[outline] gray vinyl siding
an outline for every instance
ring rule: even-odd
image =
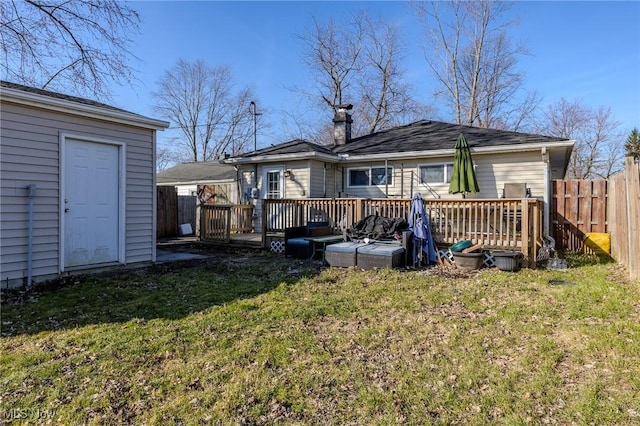
[[[334,198],[338,196],[338,191],[336,188],[336,169],[339,167],[335,164],[325,163],[326,165],[326,198]]]
[[[0,192],[1,200],[0,221],[2,228],[0,247],[2,258],[0,280],[22,279],[26,274],[27,263],[28,205],[26,186],[34,183],[37,187],[34,204],[33,275],[35,282],[39,278],[59,274],[60,256],[59,250],[60,244],[60,133],[68,134],[80,138],[94,138],[122,143],[126,145],[125,160],[126,164],[125,261],[131,263],[151,261],[153,256],[153,140],[155,131],[111,122],[9,103],[3,100],[1,107],[1,137]]]
[[[301,198],[310,198],[310,161],[295,161],[293,162],[283,163],[284,169],[291,171],[291,178],[284,178],[284,198],[292,199]]]
[[[488,190],[496,191],[490,195],[500,197],[505,183],[526,183],[527,188],[531,190],[532,197],[539,198],[544,198],[544,184],[545,174],[540,152],[526,152],[528,153],[506,154],[493,157],[490,162],[488,161],[479,169],[483,171],[481,178],[485,181],[496,183],[495,188],[488,187]]]
[[[310,161],[310,198],[321,198],[326,197],[330,198],[334,195],[332,193],[333,187],[329,181],[330,169],[331,164],[326,164],[326,170],[325,167],[325,163],[317,161]]]

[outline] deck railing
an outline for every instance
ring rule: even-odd
[[[202,205],[200,208],[201,219],[200,220],[200,238],[202,241],[221,242],[229,242],[232,233],[245,233],[254,231],[252,222],[253,216],[254,206],[250,204],[244,205],[213,205]]]
[[[436,243],[445,246],[467,238],[475,244],[482,244],[486,247],[519,250],[527,257],[530,266],[535,266],[535,260],[542,241],[542,220],[543,212],[542,201],[530,198],[522,199],[470,199],[424,200],[425,208],[429,216],[432,234]],[[365,217],[372,214],[388,217],[401,217],[408,220],[411,209],[411,199],[368,199],[344,198],[340,199],[273,199],[263,200],[262,213],[262,227],[263,241],[266,245],[268,235],[282,233],[286,227],[301,226],[312,221],[327,221],[338,233]]]

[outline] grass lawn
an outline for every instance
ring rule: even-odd
[[[2,424],[308,424],[335,425],[410,424],[422,425],[547,424],[640,425],[640,284],[628,282],[615,264],[592,262],[595,258],[571,258],[568,271],[524,270],[517,273],[485,270],[469,274],[433,269],[423,271],[327,269],[320,271],[302,268],[297,276],[289,274],[292,261],[264,254],[251,261],[218,259],[204,263],[176,265],[101,278],[87,277],[57,288],[10,295],[3,300],[0,377]],[[568,285],[550,285],[550,279],[572,282]]]

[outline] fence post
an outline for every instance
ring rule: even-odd
[[[226,224],[225,235],[225,239],[227,243],[230,242],[230,237],[232,210],[232,206],[231,207],[230,205],[226,211]]]
[[[197,212],[198,216],[198,233],[197,235],[200,241],[203,241],[204,227],[203,214],[203,210],[201,206],[200,205]]]
[[[531,259],[529,263],[530,267],[531,268],[535,269],[537,265],[538,243],[542,241],[542,218],[543,210],[541,207],[541,201],[535,200],[530,204],[532,207],[532,213],[531,217],[532,231],[530,235],[531,243],[530,254],[531,252]]]
[[[260,200],[256,201],[262,203],[262,207],[261,211],[262,215],[261,225],[262,241],[262,248],[266,249],[267,247],[267,210],[268,206],[267,199],[263,199],[265,200]]]
[[[195,218],[196,222],[194,232],[196,236],[200,236],[201,232],[201,207],[199,199],[197,199],[196,202],[196,211]]]
[[[529,217],[529,204],[527,199],[523,198],[521,201],[521,226],[522,250],[524,255],[527,256],[527,260],[530,268],[532,263],[531,254],[530,228]],[[533,259],[533,263],[535,264],[535,259]]]
[[[639,238],[640,232],[640,165],[636,164],[633,157],[630,156],[625,158],[625,180],[627,187],[627,217],[629,222],[628,229],[628,255],[629,263],[628,267],[630,278],[634,280],[640,278],[640,244]]]
[[[355,214],[354,223],[358,222],[364,218],[364,207],[365,205],[362,198],[356,198]]]

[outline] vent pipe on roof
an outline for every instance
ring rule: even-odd
[[[333,119],[334,125],[334,145],[344,145],[351,140],[351,130],[352,118],[349,112],[354,106],[350,104],[342,104],[337,106],[337,110]]]

